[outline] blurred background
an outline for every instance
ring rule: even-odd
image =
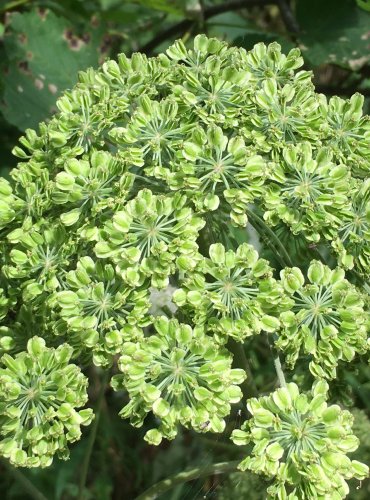
[[[222,1],[200,0],[138,0],[134,2],[120,0],[0,0],[0,175],[7,175],[17,162],[10,152],[24,130],[37,127],[40,121],[47,120],[56,111],[55,100],[62,92],[76,83],[78,71],[91,66],[96,67],[107,58],[115,58],[120,51],[129,54],[138,51],[151,55],[164,51],[175,39],[182,38],[186,42],[199,32],[226,40],[231,44],[251,49],[256,42],[279,42],[285,52],[297,45],[302,51],[307,69],[312,69],[317,92],[348,97],[357,92],[364,94],[366,111],[370,110],[370,0],[230,0]],[[174,443],[166,443],[158,448],[148,447],[142,439],[146,429],[133,429],[116,416],[123,403],[115,395],[108,394],[99,425],[99,431],[91,459],[87,486],[83,499],[134,499],[141,491],[162,478],[195,465],[207,467],[211,463],[239,458],[240,453],[228,440],[229,433],[240,423],[239,413],[230,416],[227,432],[220,436],[211,438],[194,435],[186,431]],[[22,499],[55,500],[78,498],[78,482],[79,468],[89,442],[85,439],[73,447],[70,462],[57,461],[46,471],[17,471],[0,464],[0,492],[6,500]],[[266,486],[262,481],[245,474],[236,473],[228,476],[211,477],[176,487],[160,498],[171,500],[216,499],[225,500],[263,500]],[[353,458],[370,463],[370,393],[369,370],[355,365],[341,377],[346,382],[337,388],[341,401],[355,401],[355,431],[363,443]],[[273,388],[275,375],[264,363],[266,346],[261,345],[251,357],[256,381],[270,379]],[[368,482],[362,485],[352,484],[350,499],[365,500],[370,499],[370,487]]]

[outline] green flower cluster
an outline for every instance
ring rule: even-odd
[[[131,424],[140,427],[148,413],[152,412],[160,421],[158,429],[150,429],[144,437],[151,444],[159,444],[163,437],[174,440],[179,423],[198,432],[222,432],[225,427],[225,418],[230,412],[230,404],[239,402],[243,394],[238,386],[247,377],[242,369],[231,368],[232,357],[228,351],[214,343],[211,337],[206,335],[203,328],[198,326],[192,329],[189,325],[180,323],[176,320],[160,316],[154,319],[155,333],[136,342],[124,342],[118,365],[122,374],[112,377],[112,385],[115,390],[127,389],[131,400],[120,412],[121,418],[130,418]]]
[[[41,123],[38,131],[27,130],[13,153],[21,159],[10,180],[0,179],[0,352],[4,354],[0,407],[0,454],[20,466],[48,465],[54,453],[66,454],[67,442],[79,439],[80,427],[92,418],[89,410],[74,410],[86,403],[86,380],[69,358],[80,364],[90,363],[107,368],[118,362],[120,373],[112,378],[113,389],[126,391],[130,400],[120,413],[140,427],[148,415],[155,422],[144,438],[152,444],[175,437],[179,424],[200,432],[222,432],[232,404],[242,399],[239,386],[246,377],[228,350],[247,341],[253,350],[253,337],[263,332],[273,334],[275,346],[285,354],[288,367],[309,359],[314,378],[335,378],[337,365],[369,350],[369,306],[369,208],[370,120],[362,114],[363,97],[356,95],[347,100],[317,94],[297,48],[283,56],[279,44],[257,44],[250,52],[200,34],[189,49],[179,40],[157,58],[135,53],[79,74],[79,83],[57,101],[58,113],[47,123]],[[316,382],[312,403],[291,385],[280,393],[283,403],[270,403],[277,395],[250,404],[253,410],[266,401],[270,413],[262,432],[252,418],[249,439],[259,441],[247,467],[278,478],[279,498],[286,498],[282,484],[292,484],[289,499],[315,491],[324,498],[345,493],[344,479],[363,476],[363,469],[347,461],[338,439],[351,443],[350,415],[321,403],[323,383]],[[249,245],[249,221],[258,232],[262,256],[271,256],[276,270]],[[290,248],[295,242],[305,250],[290,257]],[[297,446],[287,433],[291,431],[299,437]],[[332,463],[338,459],[338,469],[332,472]],[[313,436],[306,439],[306,427]],[[302,276],[308,265],[307,280]]]
[[[353,416],[347,410],[343,410],[337,405],[328,406],[326,402],[328,387],[326,382],[318,380],[314,384],[310,396],[300,392],[296,384],[291,383],[267,396],[249,399],[247,406],[252,417],[243,424],[241,428],[233,431],[231,438],[236,445],[253,444],[252,453],[239,464],[240,470],[249,470],[274,480],[268,490],[269,498],[297,500],[309,500],[316,498],[339,500],[347,495],[349,490],[346,480],[353,478],[361,480],[367,477],[369,471],[366,465],[355,460],[351,461],[346,455],[357,449],[359,442],[352,432]]]
[[[95,263],[93,259],[87,256],[81,258],[77,265],[76,270],[68,272],[66,276],[66,289],[55,294],[52,300],[55,308],[60,308],[60,319],[53,324],[57,335],[66,335],[69,344],[73,346],[76,352],[92,354],[94,365],[107,365],[111,364],[113,356],[120,352],[124,340],[128,340],[143,336],[142,328],[150,323],[150,319],[147,313],[150,306],[148,290],[142,287],[134,290],[122,280],[111,265],[100,262]]]
[[[296,48],[285,57],[276,43],[268,46],[259,43],[249,52],[199,34],[189,50],[180,40],[158,57],[149,59],[138,53],[129,58],[121,54],[117,61],[106,61],[100,69],[80,73],[78,86],[64,94],[57,102],[59,113],[47,124],[41,123],[38,133],[29,129],[13,152],[23,160],[11,174],[12,181],[0,180],[0,267],[8,288],[23,291],[17,309],[32,302],[33,314],[45,319],[43,333],[53,343],[55,294],[67,290],[66,276],[86,254],[96,262],[109,263],[134,293],[144,287],[165,288],[174,276],[192,275],[202,260],[198,246],[199,240],[210,231],[225,232],[228,222],[244,226],[252,203],[268,225],[277,225],[289,234],[300,235],[310,242],[321,242],[337,254],[341,266],[354,269],[363,277],[368,276],[368,184],[366,177],[370,128],[368,120],[361,115],[362,99],[356,95],[348,102],[335,97],[327,102],[324,97],[315,93],[309,71],[297,71],[304,63]],[[250,331],[258,331],[260,318],[259,312],[251,317]],[[237,318],[228,319],[224,311],[223,323],[232,321],[231,331]],[[104,351],[104,334],[99,334],[100,349]],[[217,210],[218,217],[208,217]]]
[[[277,224],[280,220],[292,229],[293,234],[304,233],[308,240],[318,241],[320,237],[320,232],[332,227],[337,222],[335,214],[349,204],[348,195],[349,170],[343,165],[332,163],[332,153],[327,149],[320,150],[313,155],[312,146],[308,143],[303,143],[297,146],[287,146],[280,156],[276,155],[277,162],[271,172],[271,182],[268,187],[264,200],[264,204],[267,209],[264,216],[269,222]]]
[[[69,457],[68,444],[81,438],[81,425],[89,425],[93,417],[92,409],[75,410],[87,403],[87,379],[76,365],[69,363],[73,349],[65,343],[56,349],[46,348],[44,340],[35,336],[27,343],[27,352],[23,352],[14,357],[4,354],[1,359],[0,380],[0,455],[7,457],[15,466],[45,467],[50,465],[55,454],[64,459]]]
[[[213,331],[219,340],[225,342],[230,336],[242,342],[247,337],[259,333],[262,329],[268,332],[274,332],[280,325],[279,320],[267,312],[274,312],[284,300],[284,290],[272,277],[272,270],[266,260],[258,258],[258,254],[252,245],[244,244],[240,245],[235,252],[231,250],[226,251],[223,245],[219,243],[211,245],[209,250],[210,258],[203,258],[194,271],[187,273],[181,288],[175,291],[173,298],[174,302],[191,316],[193,322],[197,325],[204,325],[207,331]]]
[[[19,228],[8,234],[8,239],[13,244],[8,256],[8,263],[2,267],[3,276],[11,283],[19,282],[22,293],[22,299],[27,303],[36,299],[45,292],[49,294],[60,287],[65,275],[65,267],[69,264],[67,258],[74,250],[74,242],[68,236],[64,227],[60,225],[51,228],[47,227],[46,221],[32,226]]]
[[[365,309],[364,296],[357,288],[346,280],[344,270],[340,268],[332,270],[318,261],[312,261],[307,271],[308,283],[306,283],[302,273],[299,268],[286,268],[281,271],[281,281],[285,291],[292,297],[293,305],[291,310],[280,313],[281,330],[275,345],[286,353],[286,362],[292,369],[302,351],[312,357],[309,367],[312,374],[316,377],[335,378],[337,365],[340,360],[348,362],[352,360],[356,354],[363,354],[368,350],[367,339],[367,327],[368,315]]]
[[[4,289],[0,288],[0,320],[1,320],[6,317],[7,314],[11,305],[11,302],[9,298],[5,293]]]
[[[117,266],[124,279],[128,279],[136,269],[139,282],[141,274],[150,278],[152,286],[159,288],[163,288],[169,284],[169,276],[175,272],[177,268],[181,268],[181,261],[185,269],[195,267],[198,247],[195,241],[204,223],[199,217],[195,217],[190,207],[186,207],[187,198],[177,192],[173,197],[153,195],[150,190],[146,189],[139,192],[137,196],[126,204],[125,208],[115,213],[112,221],[107,222],[101,230],[101,235],[95,247],[95,252],[98,258],[106,258],[110,257]]]
[[[369,276],[369,270],[370,255],[369,251],[370,245],[370,230],[369,226],[370,216],[370,179],[367,178],[364,182],[359,181],[354,184],[354,189],[352,198],[349,206],[343,208],[337,215],[339,226],[338,233],[333,235],[332,245],[338,255],[338,260],[343,267],[347,268],[353,268],[357,269],[359,273],[368,278]]]

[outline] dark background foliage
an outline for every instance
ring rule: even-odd
[[[255,43],[278,41],[286,51],[295,46],[301,47],[307,69],[312,69],[317,90],[328,95],[349,96],[358,91],[367,97],[365,105],[369,111],[370,91],[370,0],[230,0],[226,1],[196,0],[60,0],[0,0],[0,175],[6,175],[17,162],[10,152],[24,130],[37,127],[38,123],[49,118],[55,110],[55,100],[63,91],[76,83],[78,71],[91,66],[96,67],[108,57],[114,57],[121,52],[128,54],[138,51],[151,55],[165,50],[172,41],[181,37],[185,42],[201,31],[250,50]],[[122,397],[107,391],[103,404],[95,443],[89,460],[89,429],[83,440],[72,447],[71,458],[66,463],[56,460],[50,469],[21,472],[0,464],[0,490],[3,498],[11,500],[32,498],[58,500],[74,498],[131,500],[156,481],[192,466],[207,466],[212,463],[240,458],[239,450],[230,444],[228,437],[241,418],[238,407],[230,417],[227,430],[220,436],[204,437],[185,431],[175,441],[156,448],[147,446],[142,439],[146,429],[133,429],[116,415],[123,404]],[[176,487],[161,498],[171,500],[189,500],[205,498],[263,500],[265,487],[262,480],[237,473],[230,476],[211,477]],[[350,369],[341,374],[341,382],[335,389],[343,405],[355,406],[355,431],[363,442],[354,457],[369,463],[370,455],[370,381],[369,370],[353,363]],[[257,387],[261,393],[274,389],[275,379],[272,364],[265,364],[270,355],[262,338],[250,354]],[[360,500],[370,499],[370,486],[368,481],[361,486],[353,483],[350,498]],[[89,467],[86,488],[78,488],[83,466]],[[93,406],[100,388],[91,383],[91,401]],[[305,374],[296,373],[296,381],[304,386]],[[91,380],[99,380],[98,374],[89,373]]]

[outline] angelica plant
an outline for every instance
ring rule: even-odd
[[[236,411],[246,410],[247,420],[230,436],[235,445],[248,445],[240,455],[240,468],[269,479],[267,497],[283,499],[345,498],[349,491],[346,480],[367,478],[368,466],[347,456],[359,446],[353,433],[351,408],[345,409],[337,391],[346,366],[368,362],[369,292],[369,180],[370,120],[362,114],[363,97],[357,94],[348,100],[317,94],[297,48],[284,55],[278,44],[257,44],[250,52],[200,34],[189,49],[179,40],[158,57],[148,58],[141,54],[106,61],[98,70],[89,69],[79,74],[79,83],[57,100],[58,113],[47,123],[41,123],[38,131],[28,130],[13,151],[20,160],[9,181],[0,178],[0,454],[17,467],[47,467],[56,455],[67,459],[70,443],[81,438],[81,428],[92,421],[92,409],[87,407],[87,377],[96,380],[104,370],[112,388],[124,403],[119,415],[136,427],[145,427],[144,439],[151,445],[175,439],[181,427],[200,434],[228,432],[225,420]],[[257,387],[248,359],[265,344],[263,363],[276,367],[276,385],[264,380]],[[236,471],[232,463],[215,465],[213,471]]]

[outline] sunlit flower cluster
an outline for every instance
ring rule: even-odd
[[[27,343],[27,352],[23,352],[14,357],[4,354],[1,359],[0,376],[0,453],[17,466],[44,467],[50,465],[55,454],[64,459],[68,458],[68,443],[78,440],[81,435],[80,425],[87,425],[91,422],[93,414],[91,409],[75,410],[87,404],[87,379],[76,365],[69,363],[72,353],[72,348],[65,344],[55,349],[47,349],[44,340],[35,336]]]
[[[269,498],[300,500],[309,500],[315,498],[341,499],[348,495],[349,489],[346,480],[353,478],[362,479],[368,477],[368,466],[355,460],[351,461],[346,455],[358,447],[359,442],[352,432],[353,416],[347,410],[343,410],[337,405],[328,405],[326,401],[328,386],[326,382],[318,380],[313,387],[310,396],[300,392],[297,385],[292,383],[275,391],[271,395],[250,399],[247,405],[252,417],[243,424],[241,428],[233,431],[231,438],[236,445],[253,444],[252,453],[239,464],[240,470],[249,470],[275,480],[268,489]]]
[[[275,478],[268,495],[279,499],[342,498],[348,493],[346,479],[366,477],[366,467],[345,457],[358,443],[351,430],[351,414],[336,405],[327,406],[327,381],[338,377],[340,369],[355,358],[366,360],[369,350],[369,209],[370,121],[362,112],[363,98],[358,94],[347,100],[318,95],[297,48],[284,55],[278,44],[257,44],[250,52],[199,34],[190,48],[178,40],[165,53],[151,59],[141,54],[106,61],[99,69],[81,72],[78,84],[57,100],[58,113],[36,131],[28,129],[13,152],[21,160],[8,179],[0,179],[0,352],[4,368],[0,369],[0,454],[18,466],[49,466],[54,454],[67,456],[67,444],[80,438],[80,426],[91,422],[91,410],[76,410],[85,404],[87,380],[78,366],[113,370],[112,387],[124,401],[120,415],[138,427],[149,427],[144,438],[153,445],[176,436],[180,425],[198,432],[223,432],[231,409],[246,393],[254,367],[247,376],[235,353],[257,349],[276,357],[280,351],[284,367],[303,369],[314,386],[309,397],[293,384],[247,403],[252,418],[232,436],[237,444],[254,443],[253,453],[242,462],[242,468]]]
[[[285,352],[287,364],[293,367],[302,350],[306,354],[311,355],[310,370],[315,377],[335,378],[336,370],[339,360],[351,361],[357,353],[364,354],[367,350],[367,331],[365,306],[363,294],[353,285],[346,280],[344,270],[339,268],[332,270],[318,261],[312,261],[308,269],[307,276],[307,284],[299,268],[286,268],[281,271],[282,284],[287,293],[291,294],[294,304],[290,310],[281,313],[280,318],[282,327],[276,345]]]
[[[208,330],[216,332],[216,337],[221,336],[225,342],[229,336],[241,341],[247,337],[259,333],[263,329],[270,332],[276,331],[279,326],[279,320],[267,312],[279,310],[279,306],[284,300],[284,290],[272,276],[272,270],[266,260],[258,258],[258,253],[251,245],[245,244],[239,246],[235,252],[231,250],[225,251],[223,244],[212,244],[209,250],[210,258],[204,258],[192,273],[188,273],[180,289],[176,290],[173,296],[173,301],[190,315],[195,325],[204,325]]]
[[[129,418],[134,426],[141,426],[148,412],[153,412],[161,421],[159,429],[152,429],[147,432],[145,439],[154,444],[159,444],[163,436],[171,440],[176,436],[178,423],[192,428],[199,432],[222,432],[225,427],[225,418],[230,412],[230,403],[237,403],[243,395],[237,384],[242,383],[246,376],[243,370],[231,368],[232,356],[223,348],[217,346],[201,327],[192,328],[188,325],[179,323],[175,320],[160,316],[154,320],[155,333],[137,342],[128,342],[123,345],[123,354],[118,363],[122,375],[115,375],[112,380],[113,389],[126,389],[130,396],[130,402],[119,412],[122,417]]]

